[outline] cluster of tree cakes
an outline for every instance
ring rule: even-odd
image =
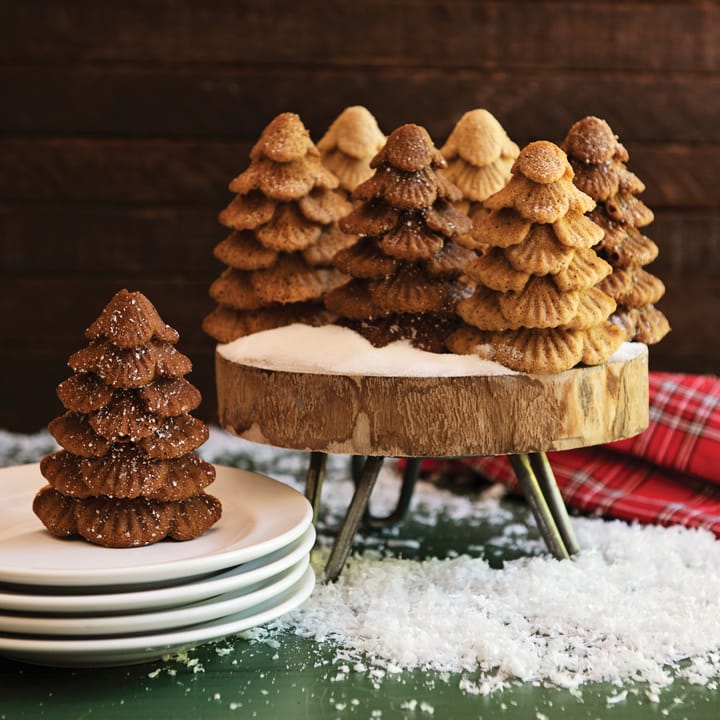
[[[662,297],[665,289],[662,282],[642,268],[658,256],[658,246],[637,229],[651,223],[654,218],[652,211],[636,196],[645,190],[644,183],[624,165],[630,156],[604,120],[589,115],[572,126],[562,145],[575,172],[574,184],[595,200],[597,205],[590,215],[591,219],[604,229],[604,236],[596,248],[599,255],[609,262],[613,269],[611,274],[599,284],[602,289],[617,301],[617,309],[610,319],[625,330],[627,340],[655,344],[666,335],[670,328],[667,318],[654,306]]]
[[[221,517],[221,502],[203,489],[215,480],[215,469],[192,452],[208,439],[207,425],[188,414],[200,405],[200,392],[183,377],[191,370],[191,361],[174,347],[179,338],[177,331],[164,323],[150,301],[140,292],[119,291],[85,333],[90,344],[70,356],[68,363],[75,373],[57,387],[58,396],[67,412],[49,423],[50,431],[62,449],[45,457],[39,467],[48,484],[35,495],[33,510],[52,534],[61,537],[78,535],[95,544],[116,548],[144,546],[164,539],[189,540],[202,534]]]
[[[396,129],[370,164],[375,173],[352,192],[352,199],[358,203],[352,212],[340,221],[341,230],[361,238],[358,242],[336,254],[333,264],[352,279],[324,296],[326,307],[338,318],[338,322],[354,329],[378,347],[403,338],[424,349],[441,353],[446,336],[456,327],[455,304],[469,292],[459,278],[473,253],[454,242],[454,237],[470,230],[471,222],[467,215],[452,205],[463,197],[458,188],[441,172],[446,162],[424,129],[410,123]]]
[[[551,142],[541,141],[529,144],[521,151],[513,166],[511,179],[505,187],[485,200],[483,213],[476,216],[472,232],[459,239],[464,245],[483,253],[466,268],[466,275],[478,284],[474,294],[458,304],[458,312],[466,324],[448,339],[449,350],[460,353],[474,353],[518,371],[532,373],[552,373],[564,371],[580,363],[595,365],[606,361],[625,339],[625,333],[607,319],[616,308],[615,300],[596,286],[612,272],[611,266],[592,249],[603,237],[604,230],[585,215],[595,207],[595,202],[573,184],[573,171],[564,152]]]
[[[385,141],[374,118],[365,108],[354,105],[339,115],[316,148],[298,116],[286,112],[270,122],[251,152],[251,166],[229,184],[236,197],[219,217],[234,232],[215,248],[215,255],[229,266],[209,291],[219,306],[204,320],[204,330],[220,342],[295,322],[319,325],[335,322],[352,328],[378,347],[400,339],[432,352],[474,353],[521,372],[551,373],[606,361],[625,339],[656,343],[668,330],[667,320],[654,306],[664,291],[662,283],[641,268],[657,255],[657,246],[636,229],[652,220],[652,214],[636,196],[645,186],[623,166],[628,155],[604,122],[588,117],[571,128],[562,149],[547,141],[533,142],[521,151],[494,117],[484,109],[470,110],[460,119],[439,153],[425,129],[411,123],[398,128]]]
[[[228,267],[210,288],[210,295],[219,305],[204,319],[203,330],[220,342],[229,342],[244,335],[293,323],[324,324],[329,321],[321,299],[324,294],[345,281],[345,277],[329,264],[336,252],[355,241],[339,230],[336,222],[350,211],[351,206],[342,193],[336,192],[340,181],[321,163],[320,154],[299,117],[291,113],[282,113],[268,125],[251,151],[249,167],[231,182],[229,188],[237,195],[220,214],[219,221],[233,232],[215,247],[214,255]]]

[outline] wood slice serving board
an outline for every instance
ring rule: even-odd
[[[216,352],[216,374],[220,425],[247,440],[285,448],[341,454],[407,457],[474,456],[548,451],[595,445],[635,435],[648,427],[648,353],[645,345],[631,344],[604,365],[578,368],[552,375],[500,374],[445,377],[389,376],[290,371],[263,368],[228,358],[220,345]]]

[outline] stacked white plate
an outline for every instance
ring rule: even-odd
[[[58,539],[49,534],[32,511],[33,496],[44,483],[37,464],[0,469],[0,655],[35,664],[74,667],[122,665],[149,661],[272,621],[300,605],[310,594],[316,581],[308,557],[315,540],[311,506],[302,494],[287,485],[258,474],[217,465],[217,480],[207,489],[223,503],[223,518],[200,538],[186,542],[165,541],[146,547],[120,550],[98,547],[78,539]]]

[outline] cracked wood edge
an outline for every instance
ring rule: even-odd
[[[475,456],[562,450],[605,443],[641,433],[648,425],[648,350],[634,357],[551,375],[528,375],[522,374],[454,377],[387,377],[305,373],[269,370],[235,363],[216,352],[216,372],[219,423],[224,429],[245,439],[279,447],[331,453],[407,457]]]

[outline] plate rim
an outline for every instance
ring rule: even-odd
[[[267,601],[289,589],[301,580],[310,562],[310,557],[307,553],[295,563],[273,576],[257,581],[251,587],[260,585],[250,592],[245,592],[245,588],[192,603],[145,613],[144,612],[116,615],[80,616],[12,616],[0,615],[0,635],[7,633],[29,637],[49,637],[57,639],[101,637],[111,639],[131,634],[152,632],[152,626],[159,631],[176,630],[207,622],[248,610]],[[108,629],[113,624],[117,624],[117,631]]]
[[[196,626],[158,634],[141,634],[123,637],[88,640],[63,640],[0,636],[0,655],[15,660],[53,667],[110,667],[150,662],[175,653],[265,624],[289,612],[302,604],[311,594],[316,582],[312,566],[308,566],[303,576],[297,584],[287,591],[277,604],[264,603],[265,607],[254,613],[243,612]],[[83,655],[93,657],[82,661]],[[123,651],[125,660],[119,660]]]
[[[312,508],[308,500],[299,491],[287,484],[257,472],[221,465],[213,465],[218,472],[215,482],[210,487],[210,492],[223,500],[225,485],[230,483],[230,476],[246,477],[246,482],[253,482],[257,485],[274,486],[298,503],[298,514],[293,523],[282,532],[261,541],[234,549],[226,547],[217,552],[120,567],[83,569],[21,568],[15,566],[3,567],[0,557],[0,573],[3,583],[39,587],[92,587],[125,588],[150,582],[185,579],[202,574],[206,574],[258,558],[288,544],[299,537],[312,522]],[[37,471],[38,478],[42,478],[39,469],[39,462],[0,468],[0,483],[6,482],[3,476]],[[31,510],[32,498],[43,484],[27,487],[28,521],[37,521],[39,530],[44,528]],[[104,548],[93,546],[94,550],[106,550],[111,553],[141,551],[145,548]],[[45,530],[48,540],[64,542],[52,536]],[[187,543],[177,543],[166,547],[181,547]],[[0,518],[4,509],[0,505]],[[118,580],[118,574],[123,575],[122,580]]]

